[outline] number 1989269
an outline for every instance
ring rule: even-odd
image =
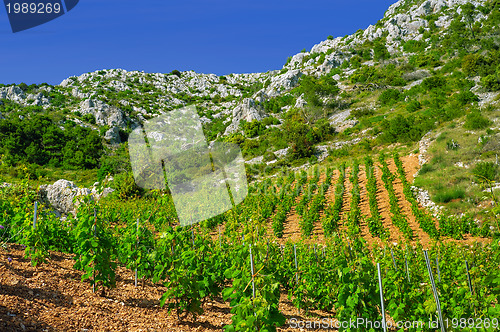
[[[6,6],[8,14],[14,13],[15,14],[50,14],[54,13],[57,14],[61,12],[62,8],[60,3],[53,3],[47,2],[49,3],[7,3]]]

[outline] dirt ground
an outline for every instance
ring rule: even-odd
[[[175,331],[221,331],[223,327],[231,322],[230,306],[220,298],[204,304],[205,312],[194,321],[190,316],[181,322],[174,313],[168,314],[166,309],[160,307],[159,300],[165,289],[162,285],[146,282],[143,287],[140,282],[137,289],[134,285],[133,272],[123,268],[117,269],[117,287],[109,292],[103,297],[99,292],[93,293],[90,283],[81,281],[82,272],[72,269],[74,262],[71,255],[52,252],[49,262],[38,267],[32,267],[29,259],[24,259],[24,250],[18,245],[12,245],[6,249],[0,249],[0,332],[19,331],[156,331],[160,332]],[[294,307],[285,294],[281,294],[280,309],[288,321],[293,318],[299,321],[309,320]],[[315,320],[327,317],[329,313],[315,312]],[[288,325],[277,331],[297,331]]]
[[[405,242],[405,238],[399,229],[392,223],[390,210],[389,195],[382,180],[382,171],[378,162],[376,162],[374,172],[377,182],[377,201],[384,228],[388,230],[390,235],[387,243]],[[301,239],[307,243],[314,243],[325,244],[325,239],[320,221],[315,224],[312,237],[308,239],[302,239],[299,222],[301,218],[293,206],[284,223],[284,237],[276,240],[283,244],[289,241],[297,241]],[[404,197],[402,181],[396,176],[394,187],[402,213],[407,219],[410,227],[414,233],[413,245],[418,241],[426,248],[430,248],[434,242],[427,233],[421,229],[411,209],[411,205]],[[361,195],[360,208],[362,217],[360,225],[361,235],[370,248],[373,244],[383,245],[383,241],[379,238],[371,236],[366,221],[371,215],[366,188],[367,180],[365,166],[360,164],[359,179],[359,187]],[[343,203],[341,213],[341,222],[339,229],[343,237],[347,238],[346,232],[347,228],[347,218],[350,210],[352,185],[349,180],[351,168],[347,167],[344,184]],[[408,181],[413,183],[414,175],[419,169],[418,155],[409,155],[401,158]],[[335,198],[334,191],[339,175],[336,169],[333,174],[330,187],[327,193],[327,204],[333,204]],[[465,235],[463,240],[442,239],[446,242],[453,242],[467,244],[475,242],[489,242],[488,239]],[[387,160],[389,169],[392,173],[397,175],[397,168],[392,159]],[[324,174],[321,174],[319,185],[324,181]],[[301,201],[302,195],[296,198],[296,202]],[[272,234],[271,227],[268,234]]]

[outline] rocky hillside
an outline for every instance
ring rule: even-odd
[[[118,69],[102,70],[66,79],[58,85],[0,85],[0,163],[4,173],[19,177],[25,168],[36,177],[47,175],[39,170],[39,166],[69,169],[99,169],[99,177],[128,170],[125,142],[129,133],[143,122],[168,111],[188,105],[195,105],[203,123],[205,134],[209,141],[224,140],[239,144],[249,165],[248,173],[253,176],[273,173],[285,167],[300,167],[326,160],[333,161],[387,148],[402,147],[408,152],[419,152],[423,160],[432,161],[433,156],[419,151],[419,142],[428,133],[425,139],[434,142],[445,129],[451,133],[440,137],[469,135],[476,145],[467,145],[470,152],[465,162],[472,168],[476,163],[493,161],[495,148],[499,152],[500,30],[500,2],[496,0],[401,0],[391,6],[379,21],[351,35],[334,38],[330,36],[307,51],[291,56],[281,70],[262,73],[219,76],[192,72],[148,73]]]

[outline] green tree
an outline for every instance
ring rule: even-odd
[[[463,5],[462,6],[462,12],[469,29],[471,32],[473,39],[475,39],[475,36],[473,26],[475,16],[476,8],[472,3],[468,2]]]
[[[390,58],[390,54],[387,49],[385,45],[385,40],[378,40],[378,41],[374,43],[374,49],[373,47],[374,52],[374,56],[375,60],[380,61]]]
[[[307,124],[302,121],[291,121],[285,122],[284,127],[286,134],[288,140],[291,145],[291,156],[295,158],[299,158],[310,157],[313,153],[313,141],[311,136],[309,133],[309,128]]]

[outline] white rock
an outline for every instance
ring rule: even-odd
[[[38,194],[41,201],[49,204],[57,211],[64,214],[75,213],[79,204],[77,199],[74,203],[74,198],[93,194],[93,198],[97,199],[104,196],[104,195],[98,195],[90,189],[77,187],[73,182],[62,179],[51,185],[43,185],[39,187]],[[107,195],[114,190],[109,187],[105,195]]]
[[[290,70],[283,74],[276,76],[272,77],[271,82],[265,93],[271,97],[275,97],[280,95],[288,91],[297,85],[300,77],[302,76],[302,71],[298,70]]]
[[[296,102],[294,107],[297,108],[304,108],[307,104],[308,103],[304,100],[304,96],[303,94],[297,98]]]
[[[7,99],[15,102],[22,103],[23,103],[26,98],[24,91],[22,90],[17,86],[9,86],[11,87],[6,87],[0,88],[0,99]]]
[[[429,209],[433,214],[435,216],[439,215],[440,211],[445,207],[438,205],[432,201],[430,195],[428,191],[418,187],[414,186],[411,187],[411,188],[413,192],[416,197],[416,200],[425,208]]]
[[[267,116],[261,106],[256,104],[254,100],[250,98],[245,98],[240,105],[235,108],[232,113],[232,123],[226,128],[225,135],[232,133],[237,131],[241,120],[246,120],[244,121],[250,122],[255,120],[260,121]]]
[[[96,124],[102,126],[107,125],[111,127],[116,126],[125,130],[126,126],[125,118],[121,109],[108,105],[102,101],[98,100],[90,99],[86,99],[81,102],[79,111],[83,114],[92,114],[95,116]]]
[[[117,127],[113,127],[106,131],[106,132],[104,136],[104,140],[105,138],[110,144],[115,145],[121,143],[120,133],[120,129]]]

